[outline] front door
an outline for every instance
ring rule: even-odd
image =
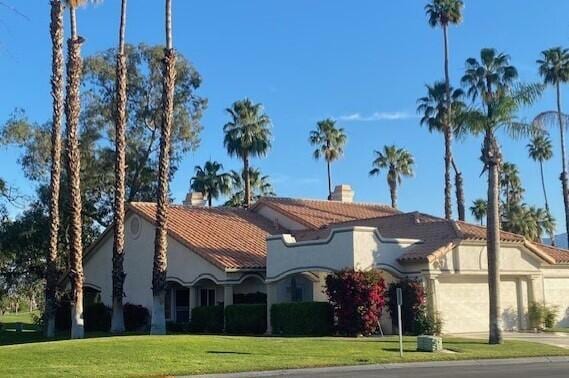
[[[175,288],[175,300],[174,304],[175,308],[175,321],[179,323],[189,322],[190,312],[190,292],[188,288]]]

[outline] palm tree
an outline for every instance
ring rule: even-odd
[[[245,173],[245,207],[250,207],[251,203],[251,193],[249,172],[249,159],[252,157],[261,157],[266,155],[271,146],[270,118],[263,112],[263,108],[261,104],[256,104],[247,99],[234,102],[230,108],[226,109],[232,120],[224,126],[224,144],[230,156],[235,156],[243,160],[243,170]]]
[[[451,24],[456,24],[461,23],[463,3],[461,0],[431,0],[433,1],[425,6],[425,10],[428,20],[429,25],[432,27],[440,26],[443,30],[444,46],[444,69],[445,77],[446,109],[450,110],[447,112],[444,130],[445,142],[445,215],[446,219],[451,219],[452,215],[451,184],[451,173],[452,151],[451,147],[452,143],[452,124],[451,93],[449,69],[448,27]]]
[[[478,199],[474,201],[473,200],[473,204],[470,208],[471,213],[474,217],[476,220],[480,222],[480,225],[484,225],[484,218],[486,217],[487,213],[487,201],[483,199]]]
[[[113,283],[113,293],[111,333],[120,333],[125,332],[123,307],[124,285],[125,275],[123,266],[124,258],[124,245],[125,231],[124,227],[125,207],[126,145],[126,139],[125,135],[127,119],[127,64],[125,50],[125,40],[127,8],[127,0],[122,0],[119,33],[119,41],[117,55],[116,78],[116,91],[115,150],[116,155],[115,170],[114,224],[113,265],[112,279]]]
[[[443,82],[436,82],[432,85],[426,85],[427,95],[418,100],[417,112],[422,115],[420,125],[427,126],[430,132],[440,132],[444,134],[446,129],[446,110],[447,106],[446,91],[446,84]],[[459,116],[461,111],[466,107],[462,100],[464,96],[464,92],[460,89],[456,89],[450,88],[451,92],[451,125],[453,125],[453,134],[461,134],[461,126],[459,123]],[[465,214],[464,193],[462,175],[453,158],[451,163],[455,173],[455,182],[459,220],[465,221]]]
[[[343,154],[344,145],[346,144],[347,138],[343,128],[336,128],[334,119],[325,119],[317,123],[317,128],[310,132],[309,141],[312,146],[317,146],[313,153],[314,158],[317,159],[323,157],[327,164],[328,189],[329,193],[328,198],[330,201],[332,194],[331,171],[331,163],[340,158]]]
[[[542,77],[545,85],[554,85],[556,91],[557,115],[559,124],[561,149],[562,171],[560,178],[562,182],[562,189],[564,204],[567,236],[569,244],[569,181],[567,169],[567,158],[565,148],[565,127],[563,121],[561,106],[561,84],[569,82],[569,50],[559,47],[555,47],[542,52],[542,59],[536,60],[539,67],[539,72]]]
[[[524,190],[521,184],[521,180],[519,175],[519,171],[516,165],[508,162],[504,162],[501,167],[500,172],[500,185],[503,191],[505,208],[507,209],[511,206],[519,204],[522,198]]]
[[[498,344],[503,342],[501,324],[499,320],[500,313],[500,274],[499,270],[500,240],[500,232],[499,171],[502,161],[500,148],[495,134],[498,129],[504,128],[511,136],[516,137],[527,134],[530,130],[529,126],[519,122],[516,117],[516,113],[521,106],[533,102],[540,92],[539,87],[519,85],[514,91],[511,87],[518,75],[516,68],[509,64],[509,56],[502,53],[497,53],[495,49],[483,48],[480,54],[480,62],[475,58],[469,58],[466,62],[466,72],[462,79],[462,84],[468,87],[467,93],[474,101],[480,98],[480,106],[464,112],[461,116],[466,127],[472,132],[476,134],[484,133],[484,139],[481,158],[484,165],[484,170],[488,172],[487,250],[488,265],[489,309],[490,328],[489,339],[489,344]]]
[[[69,8],[70,19],[71,37],[68,42],[67,83],[66,89],[67,95],[65,107],[66,119],[66,132],[67,146],[66,150],[67,172],[69,183],[69,216],[70,220],[69,231],[69,265],[71,288],[71,338],[84,338],[83,308],[83,285],[84,279],[82,259],[82,209],[80,175],[81,166],[80,157],[78,127],[81,109],[80,89],[82,72],[82,64],[81,49],[84,39],[78,35],[76,13],[76,8],[85,2],[84,0],[66,0]]]
[[[166,47],[164,53],[163,69],[164,74],[162,98],[162,120],[160,142],[157,203],[156,208],[156,227],[152,282],[153,300],[151,327],[151,334],[166,334],[165,309],[166,277],[167,265],[167,250],[168,246],[167,229],[169,191],[171,136],[174,108],[174,93],[176,78],[176,56],[172,40],[172,19],[171,0],[165,0],[165,21]]]
[[[249,173],[251,193],[251,197],[252,201],[255,201],[262,197],[270,197],[276,195],[273,187],[268,176],[262,174],[260,170],[249,166]],[[232,170],[230,173],[232,193],[228,201],[223,206],[236,207],[241,207],[245,206],[245,194],[244,190],[245,184],[245,178],[246,176],[244,171],[239,172]]]
[[[397,189],[402,181],[402,177],[413,177],[414,159],[411,153],[402,148],[398,148],[394,145],[389,146],[384,146],[382,151],[375,151],[375,158],[372,163],[373,168],[369,173],[370,176],[379,175],[382,170],[387,170],[387,182],[390,190],[391,200],[391,205],[393,208],[397,208]]]
[[[554,238],[554,234],[556,226],[556,222],[555,219],[548,210],[532,206],[528,209],[533,218],[536,224],[537,232],[537,237],[534,241],[541,242],[542,240],[541,236],[545,233],[551,237],[553,244]]]
[[[60,0],[51,0],[51,13],[50,32],[52,44],[52,64],[51,93],[53,101],[52,108],[51,155],[50,190],[50,204],[49,211],[50,225],[49,248],[46,262],[47,266],[45,310],[46,321],[44,330],[46,337],[53,338],[55,334],[56,290],[58,280],[57,267],[58,243],[60,225],[59,208],[61,165],[61,127],[64,110],[64,52],[63,48],[64,40],[64,3]]]
[[[525,204],[512,206],[504,212],[503,221],[503,230],[525,236],[526,239],[534,241],[538,241],[540,237],[540,228],[537,222],[537,217],[542,215],[533,212]]]
[[[207,198],[209,207],[212,207],[212,203],[213,199],[218,199],[220,195],[229,193],[231,186],[231,175],[227,173],[222,173],[219,171],[223,170],[223,165],[215,161],[207,161],[203,167],[197,166],[195,168],[195,175],[191,180],[190,186],[192,191],[198,192],[203,194],[205,198]]]

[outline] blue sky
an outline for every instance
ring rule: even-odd
[[[222,127],[227,119],[224,109],[234,101],[246,97],[263,103],[274,124],[273,148],[266,159],[252,161],[272,178],[279,196],[326,198],[325,163],[313,160],[307,136],[317,121],[326,117],[335,117],[349,136],[344,158],[333,165],[333,182],[352,184],[358,201],[389,203],[389,194],[384,176],[368,178],[373,151],[387,144],[396,144],[411,151],[416,157],[416,176],[403,182],[398,203],[403,210],[417,210],[437,215],[443,214],[443,139],[420,127],[415,111],[417,98],[424,95],[424,85],[442,77],[442,31],[429,28],[425,21],[423,0],[390,1],[292,0],[216,0],[202,1],[174,0],[174,42],[177,49],[195,64],[204,79],[200,94],[209,99],[209,107],[203,119],[204,129],[200,149],[186,156],[172,184],[172,191],[178,202],[184,197],[195,165],[211,158],[221,161],[227,169],[239,168],[240,161],[227,157],[222,145]],[[538,81],[536,60],[543,49],[559,45],[569,46],[569,2],[560,0],[477,0],[466,2],[463,24],[450,30],[451,76],[456,84],[463,72],[465,58],[478,55],[481,47],[493,47],[510,54],[524,81]],[[49,81],[50,61],[48,26],[48,1],[9,0],[29,21],[0,6],[0,71],[2,87],[0,94],[0,121],[4,121],[16,107],[25,108],[32,120],[45,121],[50,117]],[[81,9],[78,16],[80,32],[87,40],[84,49],[86,55],[114,46],[118,20],[119,0],[106,0],[101,5]],[[163,40],[162,1],[130,0],[127,37],[129,42],[156,44]],[[485,196],[486,187],[479,161],[480,141],[474,137],[454,145],[456,160],[464,172],[467,202]],[[501,135],[505,158],[519,165],[526,190],[526,202],[543,206],[536,164],[527,159],[526,140],[512,141]],[[556,156],[546,166],[546,176],[551,204],[560,232],[564,228],[561,191],[558,177],[560,173],[558,131],[552,130]],[[0,151],[1,177],[31,194],[34,186],[23,178],[17,163],[18,150],[4,149]],[[554,106],[553,94],[549,90],[540,101],[520,115],[527,119]]]

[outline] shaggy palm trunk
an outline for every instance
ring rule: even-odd
[[[124,219],[125,215],[125,207],[126,143],[125,134],[127,119],[126,109],[127,99],[127,68],[125,48],[126,10],[127,0],[122,0],[121,11],[121,18],[119,32],[119,46],[117,56],[116,79],[116,103],[117,107],[115,117],[115,147],[116,159],[115,164],[114,233],[113,256],[113,270],[112,274],[113,286],[113,293],[111,333],[121,333],[125,332],[123,308],[124,283],[125,277],[123,265],[124,261],[125,233]]]
[[[460,221],[465,221],[465,205],[464,186],[462,173],[458,169],[453,159],[452,163],[455,173],[455,186],[457,202],[457,206],[458,216]]]
[[[540,174],[542,187],[544,198],[546,213],[547,211],[548,217],[551,213],[550,212],[549,204],[547,196],[546,186],[544,176],[543,165],[543,161],[539,161],[540,170]],[[550,237],[552,246],[555,246],[556,242],[555,241],[555,234],[551,231],[549,235]]]
[[[557,83],[556,88],[557,106],[558,118],[560,130],[560,140],[562,155],[562,172],[560,178],[562,182],[562,186],[564,205],[566,225],[566,230],[567,242],[569,246],[569,186],[567,168],[567,158],[565,148],[565,136],[561,110],[561,102],[560,83]]]
[[[328,200],[332,200],[332,192],[331,173],[331,165],[330,161],[327,161],[327,169],[328,187],[329,194],[328,196]]]
[[[167,262],[167,250],[168,246],[167,237],[167,215],[168,209],[171,133],[173,120],[174,98],[174,93],[176,77],[176,72],[175,68],[176,58],[175,52],[172,46],[171,19],[171,0],[166,0],[166,31],[167,45],[163,63],[164,67],[163,100],[163,115],[160,140],[158,197],[156,211],[156,228],[152,286],[153,294],[153,303],[151,327],[151,334],[166,334],[165,309],[166,278]]]
[[[391,204],[391,205],[393,209],[397,209],[397,181],[394,179],[389,179],[388,177],[388,185],[390,190]]]
[[[250,176],[249,161],[249,157],[246,153],[243,158],[244,170],[245,190],[244,207],[249,208],[251,204],[251,189]]]
[[[499,201],[499,170],[501,157],[498,144],[492,132],[487,131],[484,143],[484,158],[486,166],[488,170],[488,199],[487,222],[487,251],[488,273],[489,299],[489,344],[500,344],[503,342],[502,337],[500,295],[500,274],[499,270],[500,262],[500,224]]]
[[[445,186],[444,190],[445,204],[445,219],[452,219],[452,201],[451,197],[452,185],[451,181],[452,143],[452,139],[453,135],[452,131],[451,102],[450,86],[449,65],[448,40],[448,29],[447,25],[443,25],[444,47],[444,60],[445,80],[446,102],[446,123],[444,131],[445,147]]]
[[[78,128],[81,107],[80,90],[82,70],[81,45],[85,41],[77,33],[75,10],[72,6],[70,9],[72,37],[68,42],[67,92],[66,114],[67,132],[67,169],[69,184],[69,196],[70,200],[69,211],[70,224],[69,229],[69,240],[70,256],[69,273],[72,294],[71,309],[71,338],[84,338],[83,307],[83,285],[84,279],[82,259],[82,209],[80,179],[80,158]]]
[[[59,208],[61,169],[61,126],[64,110],[64,54],[63,50],[64,38],[64,4],[59,0],[51,0],[51,14],[50,31],[52,43],[52,62],[51,95],[53,100],[51,140],[51,156],[50,201],[49,215],[50,223],[49,248],[46,262],[47,268],[45,298],[45,313],[46,319],[44,332],[47,338],[53,338],[55,333],[56,292],[58,279],[57,268],[57,263],[59,232],[60,225]]]

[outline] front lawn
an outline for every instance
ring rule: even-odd
[[[167,336],[134,336],[91,338],[86,340],[60,341],[4,346],[0,346],[0,376],[102,376],[155,376],[229,372],[359,364],[443,360],[569,355],[569,350],[546,345],[509,341],[500,346],[488,346],[483,340],[445,339],[445,347],[456,353],[421,353],[415,351],[415,338],[405,338],[405,356],[402,360],[398,354],[398,341],[395,337],[369,339],[321,338],[286,338],[171,335]]]

